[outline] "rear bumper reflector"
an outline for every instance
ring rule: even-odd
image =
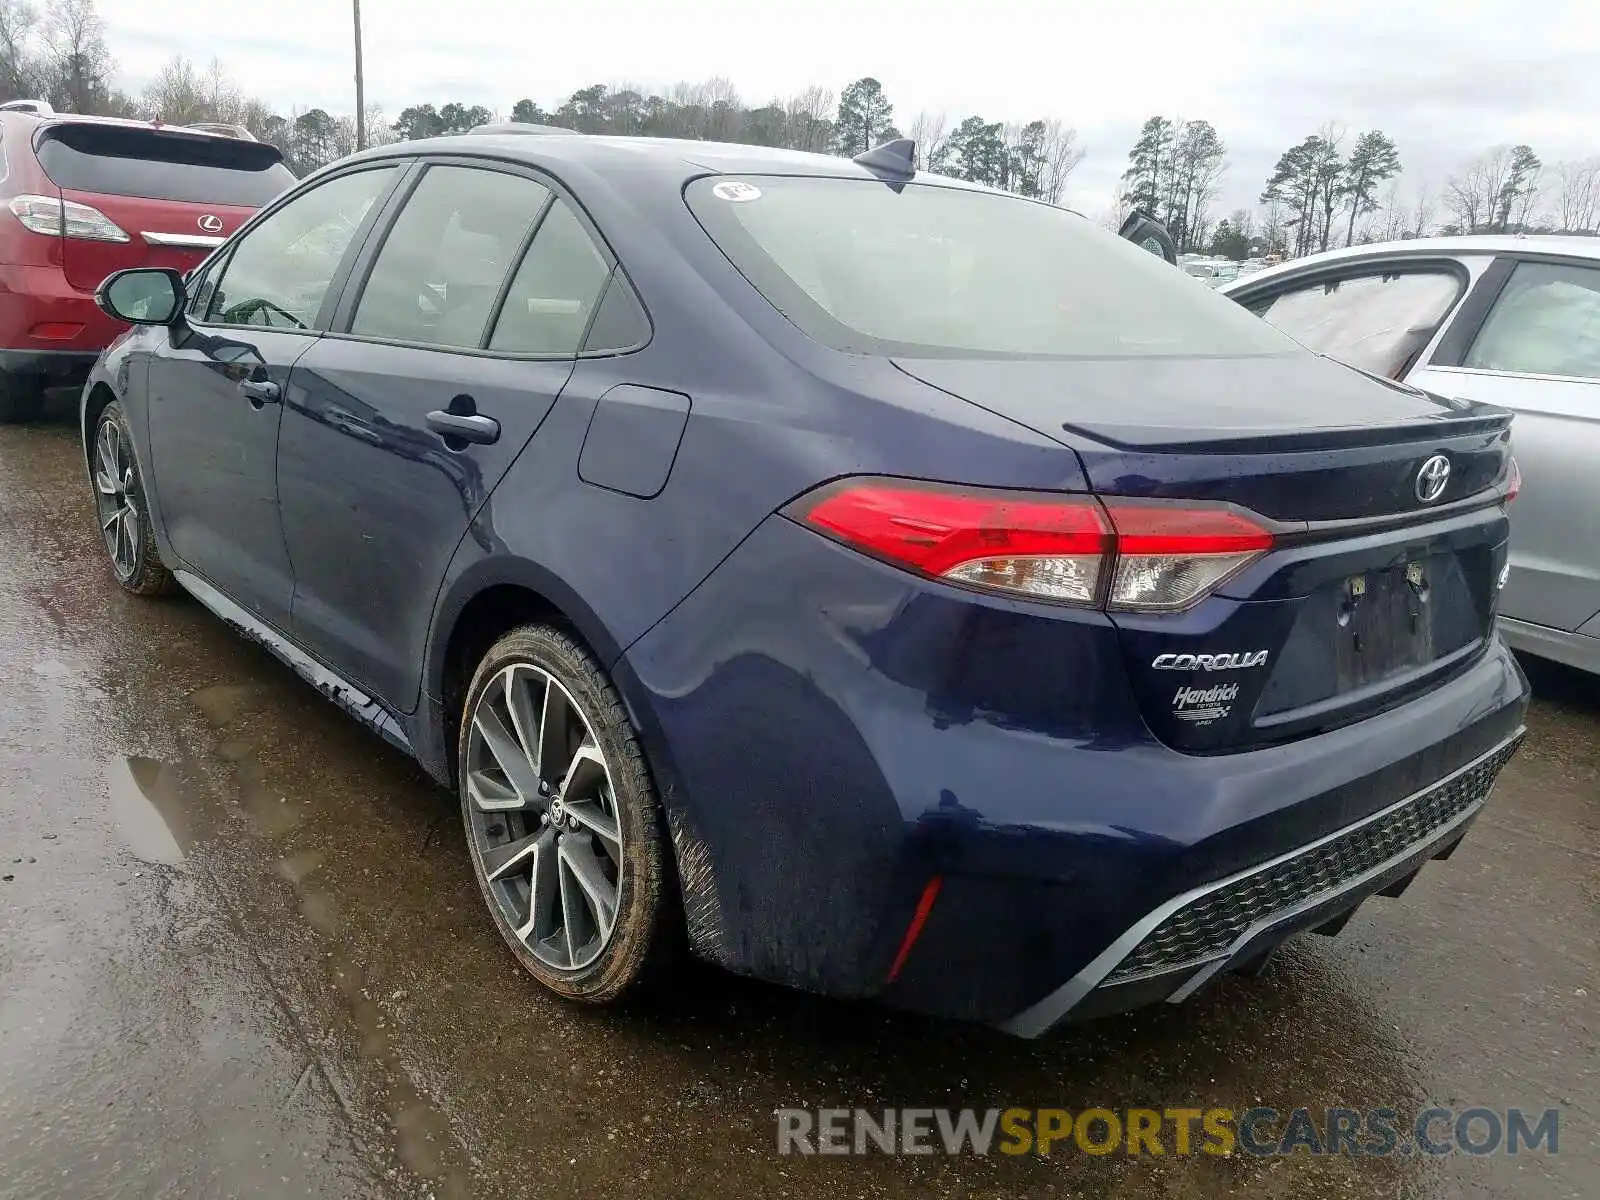
[[[899,975],[914,945],[922,931],[942,886],[942,876],[933,876],[926,885],[886,978],[886,983],[893,983]]]

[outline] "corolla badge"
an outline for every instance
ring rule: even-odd
[[[197,223],[202,231],[212,234],[220,233],[224,226],[222,219],[214,214],[204,214],[199,217]]]
[[[1259,650],[1251,652],[1212,654],[1161,654],[1151,662],[1152,669],[1189,671],[1198,670],[1214,671],[1250,668],[1266,664],[1269,651]]]
[[[1450,460],[1444,454],[1437,454],[1425,461],[1418,472],[1415,483],[1415,492],[1418,500],[1424,503],[1432,503],[1442,495],[1447,485],[1451,471]]]

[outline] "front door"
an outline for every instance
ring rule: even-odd
[[[287,630],[293,582],[278,506],[276,469],[281,413],[297,387],[294,365],[316,341],[339,265],[400,168],[389,166],[337,177],[286,202],[245,233],[224,262],[206,272],[191,303],[188,324],[173,330],[166,345],[152,356],[149,375],[151,464],[164,532],[179,562],[267,623]]]
[[[298,362],[294,395],[286,406],[277,462],[284,540],[294,569],[293,633],[296,643],[393,708],[409,712],[416,703],[429,622],[442,577],[473,516],[556,402],[611,273],[612,263],[570,204],[533,176],[513,168],[440,163],[429,166],[381,239],[354,267],[352,293],[341,301],[333,329]]]

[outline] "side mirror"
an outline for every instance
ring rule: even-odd
[[[1159,222],[1135,212],[1129,216],[1118,230],[1118,236],[1125,238],[1151,253],[1161,256],[1170,264],[1176,265],[1178,256],[1175,242],[1165,227]]]
[[[101,310],[116,319],[134,325],[169,326],[179,318],[186,302],[186,288],[182,277],[177,271],[164,268],[135,268],[116,272],[105,279],[96,291],[96,303]]]

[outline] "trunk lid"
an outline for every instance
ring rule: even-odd
[[[1063,442],[1075,451],[1096,494],[1237,506],[1267,519],[1276,543],[1192,608],[1177,613],[1112,612],[1133,686],[1151,730],[1173,747],[1193,752],[1224,752],[1290,740],[1366,717],[1438,685],[1477,658],[1492,637],[1509,527],[1504,500],[1511,414],[1489,406],[1448,401],[1306,354],[1240,359],[1023,361],[897,360],[907,373]],[[1449,469],[1437,489],[1440,459]]]
[[[63,236],[63,267],[69,283],[80,290],[93,290],[112,271],[139,266],[162,266],[187,271],[243,224],[261,206],[294,182],[275,147],[262,143],[189,131],[107,122],[61,122],[45,126],[38,135],[37,151],[40,164],[64,201],[92,207],[128,235],[127,242]]]

